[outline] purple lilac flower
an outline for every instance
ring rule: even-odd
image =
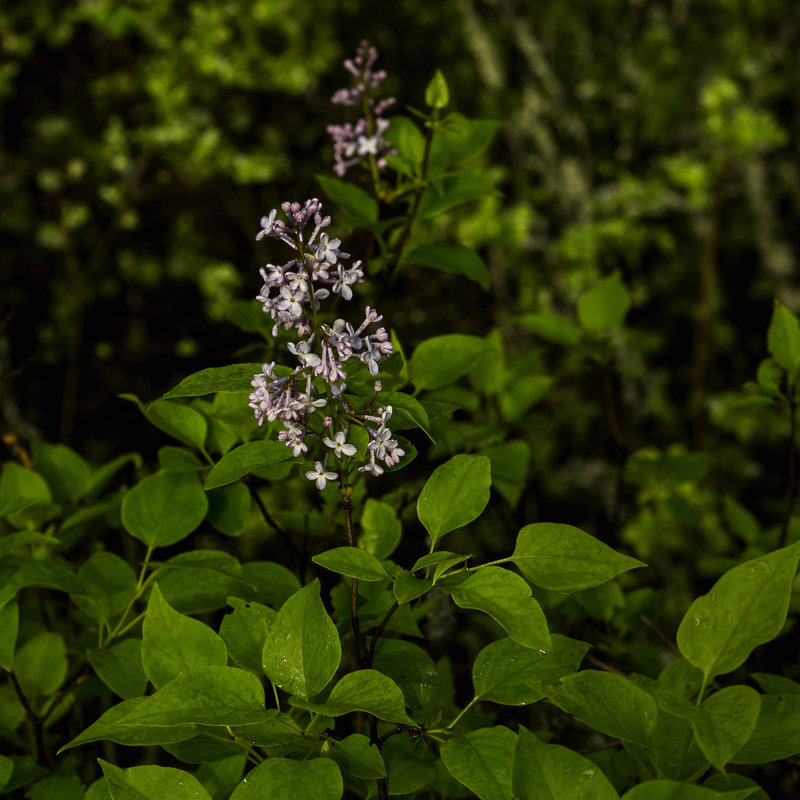
[[[355,123],[333,124],[328,126],[327,131],[333,137],[335,163],[334,170],[341,178],[349,168],[359,163],[366,157],[373,159],[376,167],[380,170],[386,166],[386,156],[395,154],[388,141],[382,138],[390,122],[381,115],[395,102],[393,97],[376,102],[371,94],[387,75],[384,70],[374,71],[373,66],[378,57],[377,50],[365,41],[359,46],[355,58],[345,60],[344,65],[357,79],[356,87],[337,90],[331,99],[333,103],[345,106],[363,105],[366,115]]]
[[[287,342],[287,350],[297,361],[293,371],[278,375],[275,362],[263,364],[261,373],[254,375],[249,401],[259,425],[279,420],[285,426],[278,436],[297,458],[309,451],[310,442],[320,439],[328,451],[322,462],[316,461],[314,470],[304,473],[322,490],[328,481],[339,479],[339,473],[327,470],[328,456],[340,459],[357,457],[357,446],[347,441],[349,427],[356,422],[366,429],[370,438],[367,455],[369,461],[358,468],[377,476],[384,471],[378,459],[388,468],[395,465],[404,454],[386,424],[391,415],[391,407],[377,408],[377,415],[353,412],[345,398],[347,374],[344,365],[351,359],[362,360],[374,378],[379,373],[379,362],[394,352],[388,333],[382,326],[371,332],[369,328],[382,320],[382,316],[367,305],[358,329],[340,317],[330,325],[317,320],[322,301],[334,294],[347,301],[353,298],[353,287],[365,280],[360,260],[347,267],[342,263],[351,257],[341,250],[341,241],[321,231],[331,225],[331,218],[321,214],[322,204],[313,198],[303,203],[284,203],[281,208],[289,223],[278,220],[275,208],[263,218],[256,239],[271,238],[279,240],[294,251],[294,257],[282,266],[269,264],[259,270],[263,283],[257,299],[274,321],[273,336],[282,328],[295,334],[296,339]],[[381,389],[380,380],[374,380],[375,397]],[[317,413],[318,424],[312,426],[311,419]],[[306,231],[313,221],[311,235]]]

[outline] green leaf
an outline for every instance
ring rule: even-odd
[[[0,609],[0,667],[8,672],[12,671],[15,649],[19,626],[19,609],[16,603],[12,602]]]
[[[4,788],[9,781],[14,770],[14,762],[6,756],[0,755],[0,792]]]
[[[433,581],[429,579],[423,579],[415,577],[411,572],[403,571],[395,577],[392,589],[395,598],[399,605],[404,605],[423,595],[433,587]]]
[[[341,773],[337,764],[332,759],[316,758],[306,761],[272,758],[264,761],[249,772],[245,779],[230,796],[230,800],[297,800],[340,800],[344,791]]]
[[[90,597],[77,596],[73,598],[76,605],[85,613],[97,622],[111,620],[124,609],[133,596],[136,586],[136,576],[131,566],[117,555],[104,551],[99,551],[92,554],[80,567],[78,575],[95,589]]]
[[[557,745],[545,744],[525,728],[520,726],[513,767],[513,795],[521,800],[560,800],[565,797],[571,800],[618,800],[619,795],[599,767],[573,750]]]
[[[414,725],[413,721],[406,715],[404,696],[399,686],[387,676],[373,669],[362,669],[348,673],[342,677],[334,687],[326,701],[322,703],[311,703],[300,697],[289,698],[292,706],[334,717],[358,711],[369,713],[384,721]]]
[[[191,452],[181,447],[166,446],[159,449],[158,454],[158,459],[163,471],[182,471],[195,472],[206,468],[208,466],[202,462]]]
[[[146,477],[127,493],[123,499],[121,516],[123,525],[128,532],[149,547],[162,547],[177,543],[198,527],[205,517],[208,506],[208,500],[197,477],[193,473],[165,472]]]
[[[480,610],[495,619],[516,642],[539,651],[551,650],[552,644],[545,617],[540,605],[531,595],[531,590],[527,583],[518,575],[500,567],[489,566],[481,569],[473,574],[457,587],[450,589],[454,602],[460,607]]]
[[[69,773],[65,771],[60,774],[52,774],[37,781],[26,793],[26,800],[85,800],[86,792],[84,785],[80,778],[75,773]]]
[[[27,545],[56,545],[60,544],[60,540],[56,539],[55,537],[31,531],[20,531],[20,532],[7,535],[0,538],[0,557],[3,557],[17,549],[24,548],[29,551]]]
[[[317,695],[330,681],[338,669],[341,658],[341,645],[336,628],[325,610],[320,597],[320,582],[317,579],[293,594],[284,604],[273,621],[263,649],[262,662],[264,673],[280,688],[305,700]]]
[[[526,476],[530,459],[531,448],[527,442],[520,440],[512,440],[492,447],[484,448],[480,453],[490,458],[492,481],[492,485],[504,498],[512,508],[516,506],[526,486]]]
[[[247,756],[243,753],[201,764],[198,768],[196,774],[197,778],[209,792],[215,800],[227,800],[234,787],[240,783],[247,760]]]
[[[102,760],[98,759],[108,784],[112,800],[176,800],[213,800],[194,775],[183,770],[169,767],[153,766],[141,766],[122,769]]]
[[[794,695],[800,695],[800,683],[783,676],[766,673],[760,673],[756,672],[751,674],[751,678],[756,681],[765,693],[783,696],[787,694]]]
[[[158,745],[187,740],[195,737],[199,729],[194,725],[187,725],[160,727],[146,727],[125,725],[123,721],[135,709],[149,699],[144,697],[136,697],[113,706],[91,725],[57,752],[61,753],[67,749],[100,740],[107,739],[123,745],[136,746]]]
[[[768,331],[768,348],[775,361],[790,374],[796,373],[800,364],[800,323],[795,315],[776,300],[773,309],[773,313]]]
[[[238,535],[245,526],[251,510],[251,497],[248,488],[242,483],[236,483],[231,485],[224,486],[211,490],[207,493],[209,504],[207,520],[215,529],[227,535]]]
[[[449,91],[447,83],[441,70],[437,69],[433,77],[428,84],[425,91],[425,101],[427,106],[434,109],[441,109],[446,107],[449,103]]]
[[[423,405],[412,396],[402,392],[383,391],[378,394],[376,402],[385,407],[390,405],[394,411],[391,420],[392,430],[403,430],[416,427],[420,428],[435,445],[431,432],[429,417]]]
[[[681,622],[677,634],[677,642],[681,652],[688,661],[703,671],[706,681],[715,676],[732,671],[744,662],[755,647],[772,639],[780,632],[786,618],[794,578],[800,556],[800,543],[790,546],[741,564],[728,571],[715,583],[710,592],[694,601]]]
[[[437,128],[431,144],[428,166],[428,177],[437,178],[446,174],[449,166],[462,163],[483,153],[489,146],[497,130],[502,125],[498,121],[486,119],[469,119],[459,113],[450,113]]]
[[[421,557],[416,561],[412,567],[411,572],[417,572],[423,569],[427,569],[431,566],[435,566],[434,577],[436,580],[451,567],[466,561],[473,556],[447,551],[437,551]]]
[[[800,696],[796,695],[779,696],[771,695],[762,695],[759,715],[754,729],[747,743],[732,757],[731,762],[738,764],[760,764],[790,757],[800,753]]]
[[[134,394],[121,394],[120,397],[135,403],[150,422],[156,427],[182,442],[200,449],[204,447],[207,431],[207,422],[204,416],[193,408],[168,401],[157,400],[147,405],[143,404]]]
[[[246,562],[242,567],[243,578],[255,587],[255,599],[275,609],[279,609],[287,599],[301,588],[299,580],[289,569],[278,563],[266,561]]]
[[[692,785],[671,780],[653,780],[640,783],[624,795],[621,800],[744,800],[756,791],[756,788],[749,788],[721,793],[699,786]]]
[[[460,245],[441,243],[432,243],[417,247],[406,256],[404,262],[462,275],[480,285],[484,290],[488,291],[490,286],[490,276],[488,268],[483,260],[474,249]]]
[[[197,614],[224,608],[229,596],[238,596],[249,599],[257,593],[237,559],[225,552],[209,550],[190,550],[173,557],[164,564],[158,574],[158,583],[163,596],[172,607],[184,614]]]
[[[317,175],[315,177],[333,203],[344,215],[353,227],[363,227],[371,225],[378,221],[378,206],[376,201],[362,189],[353,184],[347,183],[329,176]]]
[[[440,756],[449,773],[472,792],[479,800],[508,800],[511,796],[512,771],[518,736],[506,727],[495,727],[475,730],[465,736],[448,739],[440,748]]]
[[[500,405],[504,418],[512,423],[519,420],[533,405],[546,396],[555,381],[551,376],[531,374],[522,376],[512,371],[509,377],[509,383],[500,397]]]
[[[425,143],[425,138],[416,124],[407,117],[398,115],[391,118],[389,126],[383,137],[392,144],[397,151],[400,158],[407,162],[412,172],[417,170],[421,164],[424,155]]]
[[[422,489],[417,504],[417,516],[430,535],[434,543],[444,534],[468,524],[481,514],[489,500],[491,480],[489,459],[485,456],[457,455],[434,471]]]
[[[0,477],[0,496],[21,497],[33,502],[50,502],[53,498],[47,483],[39,473],[25,468],[13,461],[8,461],[3,467]]]
[[[400,542],[402,534],[402,527],[395,511],[390,505],[368,497],[366,501],[360,522],[361,532],[357,541],[358,545],[377,559],[381,560],[389,557]]]
[[[164,599],[157,582],[151,591],[142,629],[141,659],[144,669],[151,682],[158,689],[180,675],[188,672],[196,667],[227,664],[227,647],[222,638],[205,624],[175,611]]]
[[[178,384],[159,398],[159,400],[182,397],[195,397],[218,392],[233,392],[245,394],[249,394],[252,389],[250,385],[254,375],[262,372],[262,364],[254,362],[205,369],[187,376]]]
[[[118,471],[128,463],[134,464],[137,468],[141,467],[142,461],[141,456],[137,453],[126,453],[118,456],[100,467],[92,473],[89,489],[87,495],[90,496],[95,496],[101,492]]]
[[[70,448],[60,444],[49,444],[35,438],[32,441],[32,456],[37,471],[46,479],[55,499],[59,501],[66,501],[73,504],[86,495],[91,485],[91,469],[83,458]]]
[[[492,349],[490,344],[484,339],[476,336],[457,334],[448,334],[427,339],[417,346],[408,364],[411,381],[418,390],[436,388],[453,382],[470,370],[478,356]]]
[[[141,639],[131,638],[113,644],[108,647],[90,652],[88,656],[89,661],[98,676],[110,689],[124,699],[130,699],[144,694],[147,683],[147,676],[142,666],[141,647]]]
[[[598,670],[585,670],[563,679],[557,687],[546,687],[546,695],[557,706],[591,727],[610,737],[631,741],[647,747],[658,717],[658,708],[653,696],[630,681],[616,674]]]
[[[0,497],[0,517],[5,517],[23,509],[35,501],[18,495],[12,495],[8,494]]]
[[[528,705],[544,697],[543,684],[556,683],[562,678],[575,673],[589,648],[587,644],[561,635],[551,634],[552,649],[545,653],[522,645],[509,638],[493,642],[482,649],[474,660],[472,678],[476,698],[508,705]]]
[[[582,336],[582,330],[567,318],[551,312],[545,313],[531,313],[519,317],[515,319],[533,333],[553,343],[568,346],[576,345]]]
[[[260,467],[287,460],[292,458],[292,452],[284,443],[270,440],[247,442],[222,456],[219,462],[213,466],[206,478],[205,486],[207,490],[212,489],[232,483],[247,474]]]
[[[430,784],[437,776],[437,771],[433,762],[400,749],[397,744],[398,737],[394,737],[394,742],[390,741],[386,743],[382,752],[387,769],[387,793],[390,797],[397,796],[404,796],[419,797],[419,792]]]
[[[749,739],[755,727],[761,704],[761,697],[754,689],[744,686],[732,686],[723,689],[711,696],[699,707],[683,697],[667,690],[659,690],[657,697],[659,706],[667,712],[691,721],[697,743],[704,755],[718,771],[725,772],[725,766]]]
[[[438,677],[435,664],[430,656],[424,649],[410,642],[397,639],[380,639],[372,663],[375,669],[392,679],[401,689],[407,707],[421,711],[425,709],[436,688]]]
[[[28,587],[37,586],[57,589],[68,593],[73,596],[93,594],[96,590],[90,585],[68,569],[60,562],[53,560],[33,561],[23,564],[4,584],[0,584],[0,608],[16,596],[17,590]]]
[[[535,523],[523,527],[518,535],[512,559],[526,579],[538,586],[554,591],[573,592],[599,585],[628,570],[646,565],[636,559],[620,554],[590,535],[570,525],[551,523]]]
[[[234,608],[234,612],[225,616],[220,626],[220,634],[227,645],[230,656],[243,667],[258,673],[262,673],[262,651],[269,627],[277,612],[267,606],[254,601],[248,602],[235,597],[228,597],[227,603]]]
[[[215,665],[196,668],[180,675],[146,698],[119,722],[129,726],[156,727],[170,727],[180,725],[225,726],[245,726],[262,722],[278,712],[265,710],[264,690],[260,680],[252,672],[232,667]]]
[[[44,631],[31,638],[17,649],[14,660],[13,671],[25,697],[33,703],[55,693],[65,680],[68,667],[65,644],[62,636],[54,632]]]
[[[605,332],[621,324],[627,314],[631,304],[631,297],[618,272],[615,271],[612,275],[602,279],[580,297],[578,301],[578,315],[581,325],[587,330],[598,333]]]
[[[349,577],[369,582],[387,579],[388,575],[378,559],[367,551],[356,547],[343,546],[325,551],[312,557],[313,562],[333,572]]]
[[[364,735],[355,733],[340,741],[332,740],[333,745],[330,756],[339,766],[342,773],[366,780],[374,780],[387,776],[386,767],[377,746]]]

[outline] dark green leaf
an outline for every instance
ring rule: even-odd
[[[196,667],[227,664],[227,648],[222,638],[205,624],[175,611],[163,598],[159,585],[155,583],[151,592],[142,629],[141,659],[144,669],[151,682],[158,689],[180,675],[185,674]]]
[[[249,516],[251,508],[251,497],[248,489],[243,483],[235,483],[210,490],[207,493],[209,504],[207,520],[215,529],[227,535],[236,535],[241,532]]]
[[[268,440],[247,442],[227,453],[212,468],[206,477],[205,489],[212,489],[232,483],[257,468],[283,461],[292,458],[292,451],[281,442]]]
[[[373,661],[373,667],[393,680],[400,688],[403,693],[406,706],[421,711],[426,707],[435,690],[438,678],[435,664],[426,651],[413,643],[395,639],[383,639],[378,643]]]
[[[383,391],[378,394],[376,401],[384,407],[391,406],[393,411],[390,425],[393,430],[403,430],[416,427],[422,429],[431,441],[435,442],[430,431],[430,422],[425,408],[416,398],[402,392]]]
[[[14,654],[18,632],[19,624],[19,609],[16,603],[10,602],[4,607],[0,608],[0,668],[10,672],[13,666]]]
[[[475,730],[465,736],[448,739],[440,748],[440,756],[445,766],[452,776],[469,789],[479,800],[508,800],[511,796],[512,771],[517,740],[517,736],[506,727],[495,727]]]
[[[339,766],[342,773],[367,780],[373,780],[387,776],[386,768],[378,748],[375,744],[371,744],[369,738],[361,734],[353,734],[340,741],[334,741],[330,756]]]
[[[262,364],[252,362],[205,369],[188,376],[172,389],[161,396],[159,400],[182,397],[194,397],[219,392],[232,392],[248,394],[252,391],[251,384],[254,375],[262,372]]]
[[[395,598],[399,605],[408,603],[421,596],[433,587],[433,581],[428,579],[423,579],[415,577],[412,573],[404,571],[395,577],[392,589]]]
[[[670,780],[653,780],[641,783],[623,795],[622,800],[744,800],[755,792],[755,788],[750,788],[733,791],[727,791],[723,794],[698,786],[691,785]]]
[[[361,532],[358,538],[358,545],[379,560],[388,558],[399,544],[402,533],[402,527],[393,508],[387,504],[368,497],[366,501],[360,522]]]
[[[483,260],[474,249],[459,245],[440,243],[433,243],[419,246],[409,253],[405,259],[405,263],[415,264],[465,276],[479,284],[483,289],[488,291],[490,284],[490,275],[487,267]]]
[[[748,741],[731,759],[732,763],[741,764],[758,764],[790,757],[800,753],[800,696],[796,695],[777,696],[771,695],[762,695],[760,712],[754,729]]]
[[[220,634],[226,643],[231,657],[243,667],[258,673],[262,673],[262,651],[269,627],[277,614],[274,610],[255,601],[247,602],[235,597],[229,597],[227,603],[234,608],[233,614],[228,614],[223,618],[220,628]]]
[[[34,702],[55,693],[65,680],[68,666],[65,643],[61,635],[53,632],[42,631],[17,648],[14,660],[13,671],[25,697]]]
[[[607,736],[632,741],[646,747],[655,726],[658,714],[657,704],[651,695],[628,680],[614,673],[595,670],[585,670],[563,679],[557,687],[546,687],[546,695],[556,705]]]
[[[191,452],[181,447],[166,446],[159,449],[158,456],[162,471],[184,471],[193,472],[200,471],[208,466],[202,462]]]
[[[208,500],[196,475],[182,472],[165,472],[146,477],[125,495],[122,504],[122,523],[129,533],[150,547],[161,547],[174,544],[187,536],[203,521],[208,507]]]
[[[207,431],[207,423],[205,417],[193,408],[168,401],[157,400],[147,405],[143,404],[134,394],[121,394],[120,397],[135,403],[150,422],[156,427],[182,442],[200,449],[204,447]]]
[[[546,313],[533,313],[524,315],[515,319],[521,324],[528,328],[533,333],[553,343],[568,346],[574,345],[581,339],[582,333],[580,328],[567,318],[551,312]]]
[[[458,334],[448,334],[427,339],[416,348],[408,365],[411,379],[417,389],[432,389],[451,383],[469,371],[478,356],[491,349],[490,344],[480,337]]]
[[[90,652],[88,659],[99,678],[113,691],[125,700],[143,695],[147,684],[147,676],[142,666],[141,647],[141,640],[132,638],[115,643],[108,647]]]
[[[32,455],[36,469],[47,481],[55,499],[75,504],[78,500],[86,495],[91,485],[91,471],[86,461],[73,450],[65,445],[47,443],[35,438],[32,441]]]
[[[316,758],[305,761],[282,759],[269,759],[264,761],[249,773],[245,779],[232,793],[230,800],[300,800],[340,800],[343,793],[343,783],[338,765],[331,759]]]
[[[513,795],[523,800],[543,800],[547,798],[577,800],[618,800],[618,794],[601,770],[593,763],[576,752],[563,746],[546,744],[520,725],[513,769]]]
[[[110,620],[123,610],[133,596],[136,586],[136,576],[131,566],[117,555],[104,551],[98,551],[90,556],[80,567],[78,576],[94,588],[93,596],[85,597],[77,596],[73,598],[76,605],[85,613],[98,622],[102,620]]]
[[[275,609],[279,609],[287,599],[301,588],[298,578],[286,567],[278,563],[266,561],[246,562],[242,567],[243,579],[255,587],[255,599]]]
[[[353,227],[359,227],[368,226],[378,221],[378,206],[376,201],[361,188],[329,176],[317,175],[317,180],[333,203],[344,215]]]

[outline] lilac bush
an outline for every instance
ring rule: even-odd
[[[328,459],[332,456],[346,480],[352,464],[361,460],[358,471],[381,475],[386,467],[395,466],[404,454],[387,425],[392,413],[392,406],[374,408],[374,413],[356,412],[345,399],[347,373],[346,362],[361,361],[374,378],[378,375],[380,361],[394,351],[387,332],[382,326],[367,334],[368,328],[383,319],[376,310],[366,306],[363,320],[357,328],[339,317],[330,325],[320,319],[321,302],[338,295],[347,302],[353,298],[353,287],[365,280],[360,261],[344,266],[350,255],[340,249],[341,241],[322,231],[331,225],[331,217],[322,215],[322,203],[314,197],[303,204],[286,202],[281,206],[289,224],[278,219],[275,208],[263,218],[256,239],[275,238],[292,248],[295,257],[281,266],[268,264],[259,271],[264,282],[257,299],[274,321],[272,335],[277,337],[281,328],[295,333],[297,340],[287,342],[287,350],[299,363],[289,374],[277,375],[275,362],[263,364],[262,372],[254,375],[249,399],[258,423],[280,420],[285,428],[277,436],[298,457],[309,451],[308,440],[320,440],[328,450],[305,476],[323,490],[327,481],[337,480],[339,473],[328,470]],[[357,446],[346,441],[352,424],[364,427],[370,438],[366,453],[359,458]],[[374,397],[381,391],[381,381],[375,378]],[[313,220],[312,234],[306,238],[306,227]]]

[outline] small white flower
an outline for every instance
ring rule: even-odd
[[[259,241],[266,236],[269,236],[272,232],[275,221],[277,210],[273,209],[268,216],[261,217],[260,224],[262,229],[256,236],[256,240]]]
[[[305,472],[305,477],[311,481],[315,481],[317,489],[321,491],[324,490],[327,481],[332,481],[338,479],[338,474],[333,472],[327,471],[321,462],[315,462],[314,470]]]
[[[357,447],[354,445],[346,443],[346,432],[340,431],[334,435],[334,441],[327,437],[323,438],[323,443],[334,450],[336,457],[341,458],[343,455],[352,456],[357,453]]]

